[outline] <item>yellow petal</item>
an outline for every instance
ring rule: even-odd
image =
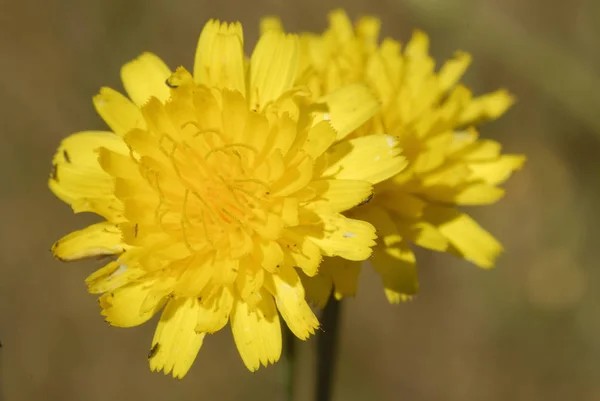
[[[171,71],[167,65],[157,56],[151,53],[143,53],[137,58],[125,64],[121,69],[121,78],[126,91],[136,105],[141,106],[145,104],[151,97],[155,97],[162,102],[166,101],[170,96],[170,89],[165,82],[171,76]]]
[[[83,258],[104,255],[112,255],[122,253],[127,247],[122,240],[121,232],[115,224],[108,222],[102,222],[91,225],[84,229],[73,232],[56,242],[52,247],[52,251],[57,258],[63,261],[70,261]]]
[[[202,345],[205,334],[197,332],[195,328],[200,308],[197,298],[174,298],[169,301],[160,319],[152,342],[152,346],[149,356],[150,367],[153,372],[163,370],[165,374],[171,373],[174,378],[183,378],[191,367]]]
[[[360,18],[356,24],[356,33],[359,38],[362,39],[363,43],[368,46],[368,50],[375,50],[378,44],[379,36],[381,27],[381,23],[380,19],[373,17],[369,16],[365,16]]]
[[[339,256],[345,259],[359,261],[367,259],[371,254],[371,249],[375,244],[376,233],[374,227],[369,223],[359,220],[350,219],[338,214],[322,215],[323,228],[312,228],[299,227],[294,230],[299,233],[304,233],[310,236],[310,240],[319,246],[326,256]]]
[[[111,198],[108,202],[107,199],[80,198],[80,199],[75,200],[70,204],[74,213],[91,212],[103,217],[106,220],[116,223],[120,223],[126,221],[124,214],[124,207],[119,199]]]
[[[222,329],[227,324],[233,305],[234,299],[232,291],[229,287],[221,287],[215,295],[201,300],[198,314],[197,323],[195,328],[196,332],[214,333]]]
[[[250,75],[249,96],[251,108],[257,111],[261,111],[270,103],[275,101],[286,91],[292,88],[296,77],[300,55],[298,38],[294,35],[287,35],[274,31],[268,31],[263,34],[259,40],[252,55],[250,63]]]
[[[312,158],[305,156],[298,164],[292,167],[288,167],[285,172],[280,178],[279,180],[272,185],[272,194],[276,196],[281,196],[281,197],[289,195],[306,187],[313,177],[314,163]]]
[[[280,267],[283,262],[284,258],[284,254],[282,249],[280,245],[275,241],[260,241],[258,248],[259,252],[260,263],[263,268],[269,272],[274,273]]]
[[[302,340],[304,340],[315,333],[315,329],[319,327],[318,320],[308,305],[305,300],[305,295],[301,280],[295,270],[289,266],[283,266],[277,274],[272,275],[273,282],[270,290],[275,298],[277,308],[294,335]]]
[[[443,166],[427,174],[423,174],[421,177],[421,191],[419,192],[425,193],[433,198],[435,198],[438,191],[442,193],[464,183],[469,179],[470,171],[467,165],[462,163],[445,163]]]
[[[205,26],[200,36],[197,47],[194,66],[194,78],[197,83],[205,85],[209,87],[224,88],[237,91],[244,94],[245,90],[243,36],[242,25],[238,22],[230,23],[211,20]]]
[[[441,180],[438,185],[426,188],[420,193],[430,201],[449,204],[464,205],[482,205],[496,203],[506,192],[502,189],[486,183],[480,182],[472,182],[463,184],[453,187],[449,183],[446,187]]]
[[[460,117],[459,122],[462,124],[472,124],[491,119],[495,119],[502,115],[515,101],[514,97],[509,94],[506,90],[499,90],[492,93],[487,94],[473,99],[465,109]]]
[[[433,139],[428,141],[427,148],[422,150],[411,164],[412,169],[417,173],[423,173],[431,171],[441,166],[446,160],[447,155],[452,138],[452,134],[450,133],[444,135],[440,135]]]
[[[191,256],[183,260],[176,262],[178,265],[171,265],[171,269],[174,269],[180,266],[185,266],[183,271],[181,274],[173,291],[177,295],[183,297],[199,297],[206,285],[207,285],[213,274],[213,270],[214,258],[208,255],[201,253],[196,253]]]
[[[415,30],[411,38],[407,44],[405,51],[405,56],[412,58],[423,58],[428,56],[429,44],[429,39],[427,35],[423,32],[419,30]]]
[[[346,42],[354,37],[354,30],[351,22],[346,12],[342,9],[336,9],[329,13],[328,17],[329,21],[330,29],[334,32],[337,39],[342,43]]]
[[[322,260],[321,252],[318,246],[309,239],[304,236],[297,233],[292,229],[289,229],[284,232],[283,236],[279,241],[279,243],[284,252],[286,264],[300,268],[307,276],[313,276],[317,274],[318,268]]]
[[[421,199],[415,195],[395,190],[383,194],[377,197],[377,202],[391,211],[392,211],[400,217],[406,219],[415,219],[421,217],[426,206],[427,202]],[[396,189],[394,184],[394,189]]]
[[[245,365],[249,370],[253,372],[257,370],[261,364],[265,366],[278,360],[281,354],[282,341],[279,317],[272,296],[263,290],[261,300],[252,310],[245,301],[238,300],[233,307],[231,318],[231,326],[236,346]]]
[[[428,222],[420,221],[401,221],[396,221],[397,231],[401,236],[404,239],[422,247],[438,251],[444,251],[448,249],[448,240],[439,232],[438,228]]]
[[[320,309],[324,308],[328,301],[332,292],[332,288],[333,284],[331,275],[325,271],[312,277],[305,275],[302,271],[298,271],[298,273],[301,278],[303,287],[305,288],[305,298],[316,307]]]
[[[401,172],[406,165],[406,160],[400,156],[400,150],[395,139],[386,135],[369,135],[338,143],[333,146],[327,154],[328,158],[328,166],[323,175],[328,176],[333,176],[338,179],[367,181],[373,184],[383,181]]]
[[[260,23],[260,34],[262,35],[269,31],[284,32],[282,23],[279,17],[275,16],[268,16],[261,18]]]
[[[373,250],[373,256],[368,260],[381,276],[387,298],[390,303],[397,303],[417,293],[418,289],[418,283],[415,256],[403,238],[406,230],[395,224],[393,217],[382,208],[376,207],[369,207],[360,212],[359,216],[371,222],[377,229],[379,238],[377,246]]]
[[[231,250],[231,258],[238,259],[247,255],[252,251],[253,247],[253,243],[252,239],[248,233],[244,230],[238,228],[229,233],[230,244],[236,244]],[[262,231],[262,235],[268,235],[272,230],[267,229]],[[255,229],[258,227],[254,227]]]
[[[173,295],[173,287],[177,281],[176,277],[171,276],[169,277],[162,277],[154,282],[140,306],[139,310],[140,314],[145,314],[156,309],[157,305],[161,305]]]
[[[334,295],[337,300],[341,300],[343,297],[356,295],[358,286],[358,281],[361,270],[361,263],[349,261],[337,257],[335,258],[327,258],[324,263],[323,270],[328,270],[328,274],[330,274],[332,278],[335,290]]]
[[[393,304],[408,300],[417,293],[419,288],[415,255],[406,243],[400,243],[392,247],[377,247],[374,249],[373,256],[370,261],[374,268],[381,276],[386,296],[389,302]]]
[[[145,322],[154,316],[165,304],[166,298],[155,300],[157,301],[151,308],[147,308],[142,312],[141,307],[156,281],[141,281],[118,288],[111,292],[106,293],[99,298],[99,303],[102,308],[101,314],[105,317],[107,322],[116,327],[131,327],[139,325]]]
[[[473,163],[468,166],[472,172],[472,177],[476,179],[480,179],[491,185],[497,185],[501,184],[508,179],[513,172],[520,169],[524,164],[526,159],[525,156],[517,155],[503,155],[497,159],[489,162]]]
[[[118,136],[110,132],[92,131],[86,131],[71,135],[62,141],[53,159],[53,171],[49,181],[49,186],[56,196],[69,204],[80,198],[89,198],[113,200],[114,179],[102,169],[99,163],[97,150],[103,147],[122,154],[128,154],[129,150],[124,141]]]
[[[98,162],[104,171],[114,177],[119,177],[124,178],[135,179],[139,177],[139,165],[131,157],[131,156],[115,152],[103,147],[102,147],[97,150],[98,156]]]
[[[451,245],[450,252],[455,254],[483,268],[489,268],[493,266],[496,259],[503,249],[500,243],[492,236],[467,215],[448,207],[429,205],[425,213],[424,218],[428,221],[437,226],[440,233],[448,239]]]
[[[380,107],[378,100],[366,85],[357,83],[345,86],[321,98],[318,102],[326,105],[325,110],[314,112],[314,122],[329,121],[337,134],[336,139],[341,140],[358,128],[376,114]]]
[[[336,213],[345,211],[365,201],[371,197],[373,192],[372,186],[368,181],[347,180],[334,179],[330,180],[318,180],[310,183],[307,188],[315,191],[315,197],[304,206],[310,210]]]
[[[386,106],[391,104],[393,98],[397,91],[397,87],[393,82],[393,78],[397,78],[386,63],[384,57],[380,54],[382,49],[380,51],[370,56],[366,62],[365,71],[365,80],[376,94],[381,103]],[[394,58],[402,60],[400,56],[396,54]],[[397,73],[399,77],[401,74]]]
[[[311,158],[315,159],[323,154],[331,145],[336,139],[336,133],[331,126],[329,122],[325,121],[321,121],[315,125],[309,130],[307,138],[303,148]]]
[[[260,297],[260,292],[263,286],[264,278],[264,270],[259,266],[255,266],[251,258],[247,258],[240,264],[240,268],[235,282],[238,293],[242,300],[253,306]]]
[[[467,53],[458,51],[456,54],[454,59],[446,62],[440,70],[438,77],[438,83],[440,92],[446,92],[454,86],[462,76],[471,62],[471,55]]]
[[[217,257],[217,260],[212,267],[212,273],[211,281],[213,285],[229,285],[233,283],[236,279],[239,271],[240,259],[234,259],[226,257],[222,258]]]
[[[488,161],[499,157],[501,152],[501,146],[498,142],[490,140],[478,140],[465,147],[461,150],[453,154],[452,158],[456,160],[477,161]]]
[[[99,294],[112,291],[129,283],[140,279],[145,276],[147,272],[144,270],[139,268],[128,266],[127,262],[121,259],[110,263],[88,276],[85,281],[88,286],[88,291],[93,294]]]
[[[108,87],[103,87],[97,95],[92,99],[97,112],[115,133],[122,136],[132,129],[136,128],[145,129],[146,124],[140,109],[126,97],[120,93]]]
[[[505,190],[486,183],[475,182],[466,185],[458,190],[457,193],[449,197],[444,197],[439,201],[453,203],[457,205],[481,205],[492,204],[496,202],[504,196]]]
[[[269,144],[272,150],[274,151],[278,150],[283,156],[287,155],[297,138],[297,122],[291,118],[285,113],[277,122],[276,130],[272,130],[269,138],[270,142]]]

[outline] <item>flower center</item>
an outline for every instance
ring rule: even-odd
[[[229,233],[242,230],[249,234],[249,223],[260,218],[260,212],[268,207],[269,185],[253,176],[254,168],[253,163],[258,150],[245,144],[228,142],[219,130],[199,130],[192,137],[190,142],[186,141],[176,142],[169,139],[161,142],[161,150],[169,160],[173,170],[179,179],[179,190],[172,194],[171,199],[161,199],[161,203],[157,209],[157,218],[160,223],[166,214],[174,212],[180,216],[180,230],[188,246],[192,249],[195,242],[208,242],[214,245]],[[165,145],[171,141],[171,148]]]

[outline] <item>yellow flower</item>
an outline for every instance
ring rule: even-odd
[[[330,25],[323,35],[305,34],[301,36],[301,70],[297,83],[308,85],[316,97],[332,92],[349,83],[364,82],[374,91],[382,105],[381,112],[346,138],[353,138],[384,133],[396,137],[409,164],[400,174],[376,186],[373,201],[352,211],[351,216],[372,222],[378,231],[379,239],[370,262],[381,276],[388,300],[395,303],[408,298],[418,291],[415,256],[408,244],[412,243],[434,250],[455,254],[483,268],[491,268],[503,248],[495,239],[466,214],[458,210],[456,206],[492,204],[505,193],[499,186],[524,163],[524,156],[501,154],[501,145],[494,141],[479,139],[475,125],[485,120],[494,119],[502,115],[513,102],[513,98],[504,90],[473,98],[470,91],[458,82],[471,60],[468,54],[459,52],[436,73],[434,60],[428,55],[428,37],[418,30],[403,50],[397,41],[386,39],[379,43],[380,20],[372,17],[361,18],[354,27],[343,11],[338,10],[330,14]],[[324,305],[334,285],[336,298],[355,294],[360,264],[337,260],[323,264],[318,277],[305,280],[309,295],[317,304]],[[282,31],[282,26],[275,17],[262,20],[262,32]]]
[[[235,342],[244,363],[250,371],[278,360],[281,350],[280,314],[295,336],[306,340],[320,324],[306,302],[304,289],[295,267],[308,277],[316,274],[324,255],[362,261],[370,256],[375,237],[373,225],[340,214],[371,196],[372,184],[396,175],[405,164],[392,137],[381,135],[334,144],[369,119],[379,108],[376,100],[363,85],[350,85],[314,103],[305,89],[294,87],[300,51],[297,36],[272,33],[262,36],[249,61],[244,58],[242,25],[209,21],[199,39],[193,75],[180,67],[174,73],[155,55],[146,53],[122,68],[122,81],[131,100],[107,87],[94,97],[94,106],[113,132],[85,131],[66,137],[54,157],[49,187],[76,212],[94,212],[106,220],[61,238],[51,249],[57,258],[66,261],[102,255],[115,255],[115,259],[86,279],[90,292],[100,295],[102,314],[112,326],[125,327],[140,325],[162,310],[149,355],[151,369],[180,378],[188,372],[207,334],[215,333],[230,322]]]

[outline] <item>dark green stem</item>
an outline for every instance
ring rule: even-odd
[[[336,358],[337,342],[341,308],[341,303],[332,297],[327,304],[323,312],[321,320],[323,331],[317,337],[317,376],[315,401],[330,401],[332,396],[333,388],[333,381]]]
[[[294,335],[285,324],[284,326],[283,333],[283,367],[282,380],[283,388],[282,401],[293,401],[294,395],[294,381],[295,375],[296,353],[296,340]]]

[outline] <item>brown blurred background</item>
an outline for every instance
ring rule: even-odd
[[[90,221],[87,216],[76,216],[46,189],[51,157],[61,138],[76,131],[105,128],[90,100],[102,84],[120,89],[119,67],[146,49],[157,53],[173,67],[181,64],[191,68],[197,37],[205,21],[214,18],[243,21],[248,48],[255,43],[260,15],[279,14],[289,30],[322,30],[327,25],[326,12],[344,6],[353,18],[366,13],[381,15],[384,34],[406,42],[413,28],[425,29],[432,38],[432,54],[441,62],[459,48],[474,53],[474,62],[464,80],[479,94],[504,86],[516,94],[520,102],[502,119],[483,128],[483,135],[502,141],[507,152],[526,153],[530,161],[507,185],[508,195],[497,205],[471,211],[507,248],[494,271],[484,271],[449,256],[421,252],[421,293],[414,302],[396,307],[387,304],[377,278],[370,271],[363,274],[359,297],[345,304],[340,362],[335,386],[336,400],[484,401],[600,400],[600,272],[596,267],[600,252],[600,85],[600,3],[596,0],[350,0],[346,2],[261,0],[255,1],[157,0],[15,1],[1,0],[0,9],[0,172],[3,188],[0,203],[0,401],[43,400],[80,401],[157,400],[271,400],[279,397],[280,364],[252,374],[244,369],[227,328],[208,339],[189,375],[182,382],[149,371],[146,359],[156,320],[134,330],[110,328],[101,319],[95,297],[87,294],[83,280],[100,262],[60,264],[47,251],[55,240]],[[297,400],[311,400],[313,342],[302,344]]]

